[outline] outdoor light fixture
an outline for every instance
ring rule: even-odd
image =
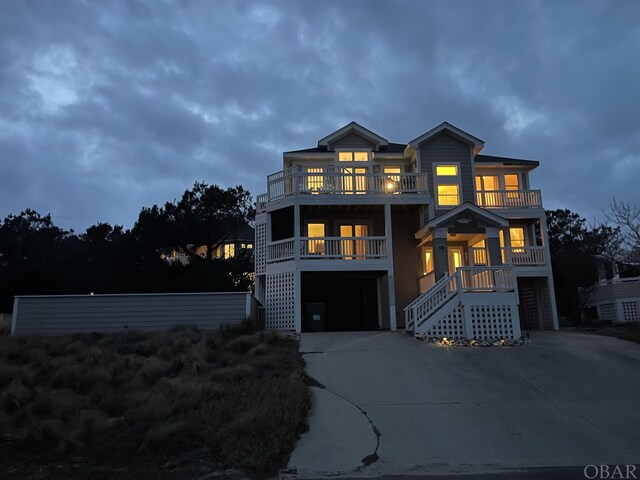
[[[386,184],[386,189],[390,191],[393,190],[394,190],[395,186],[394,182],[390,180]]]

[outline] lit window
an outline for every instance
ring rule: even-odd
[[[368,187],[367,168],[355,168],[347,167],[341,169],[342,177],[342,187],[343,193],[350,194],[356,193],[357,194],[363,194],[367,192]]]
[[[434,269],[433,264],[433,260],[432,249],[425,249],[424,252],[424,271],[425,273],[429,273],[433,271]]]
[[[321,223],[309,223],[307,227],[307,236],[309,237],[308,244],[308,254],[325,254],[325,244],[324,239],[316,239],[319,238],[325,237],[325,225]]]
[[[353,259],[354,252],[356,257],[362,257],[367,254],[367,244],[366,240],[348,239],[350,240],[341,240],[341,249],[345,259]],[[340,225],[340,237],[345,238],[364,237],[368,236],[368,225]]]
[[[525,247],[525,235],[523,227],[513,227],[509,229],[509,234],[512,248],[520,248]]]
[[[437,165],[436,168],[436,175],[441,176],[457,176],[458,174],[458,170],[457,165]]]
[[[499,182],[497,176],[476,176],[476,189],[478,193],[477,197],[478,205],[483,206],[495,206],[500,204],[500,200],[499,193],[492,193],[499,190]]]
[[[505,178],[505,189],[508,190],[519,190],[519,175],[517,174],[506,174],[504,178]]]
[[[438,205],[443,206],[456,206],[460,204],[459,193],[459,185],[437,185],[438,199]]]
[[[352,161],[361,162],[368,162],[369,158],[368,152],[364,151],[360,151],[358,152],[338,152],[338,160],[341,162],[354,162]]]
[[[450,207],[460,205],[461,201],[460,194],[460,182],[459,169],[458,165],[451,165],[443,164],[435,166],[435,190],[438,207]]]
[[[224,258],[227,259],[235,256],[235,245],[233,244],[225,244],[224,247]]]
[[[401,167],[395,166],[385,166],[384,169],[385,178],[384,179],[384,188],[387,192],[400,193],[397,191],[400,186],[401,176],[400,178],[401,171]]]
[[[323,167],[307,167],[307,189],[315,193],[318,191],[323,189]],[[315,174],[321,174],[319,175],[313,175]]]
[[[507,190],[507,199],[518,199],[520,194],[518,191],[520,190],[519,179],[519,174],[507,174],[504,176],[505,184],[505,190]]]

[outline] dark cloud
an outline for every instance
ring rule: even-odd
[[[592,219],[606,208],[612,195],[640,204],[640,86],[640,5],[633,0],[613,2],[473,1],[441,2],[340,1],[308,2],[109,2],[28,0],[0,5],[0,217],[29,207],[52,213],[57,224],[81,230],[100,220],[131,226],[141,207],[175,199],[197,179],[226,186],[242,184],[255,195],[265,190],[265,176],[281,167],[281,151],[312,146],[316,140],[353,119],[393,141],[405,142],[446,120],[487,141],[484,153],[538,159],[542,165],[533,178],[549,208],[568,207]]]

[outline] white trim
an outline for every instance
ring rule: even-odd
[[[384,146],[388,145],[388,140],[380,136],[353,121],[319,140],[318,141],[318,147],[323,146],[329,146],[329,144],[334,143],[341,138],[353,132],[379,146]]]
[[[449,220],[453,218],[457,215],[467,210],[468,210],[487,220],[497,223],[499,227],[509,227],[509,221],[491,212],[470,203],[466,202],[431,220],[415,234],[415,238],[420,239],[429,230],[438,227],[441,223]]]
[[[484,141],[446,122],[443,123],[432,129],[408,143],[408,147],[417,149],[418,146],[433,137],[444,131],[447,131],[453,134],[453,136],[458,138],[474,146],[473,151],[476,155],[484,146]]]
[[[459,162],[432,162],[432,170],[434,190],[434,196],[436,207],[440,210],[453,209],[463,204],[462,193],[461,166]],[[439,201],[438,188],[441,184],[443,186],[458,185],[458,205],[440,205]],[[437,176],[437,166],[455,166],[457,174],[455,175]],[[438,180],[440,178],[452,180],[448,182],[446,180],[442,182]]]

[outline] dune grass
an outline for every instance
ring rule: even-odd
[[[254,332],[247,324],[240,327],[225,327],[212,334],[186,328],[154,334],[96,335],[48,338],[34,337],[0,337],[0,467],[0,478],[99,478],[166,478],[196,478],[209,472],[230,469],[256,477],[272,475],[285,465],[299,435],[305,430],[310,399],[297,339],[272,332]]]

